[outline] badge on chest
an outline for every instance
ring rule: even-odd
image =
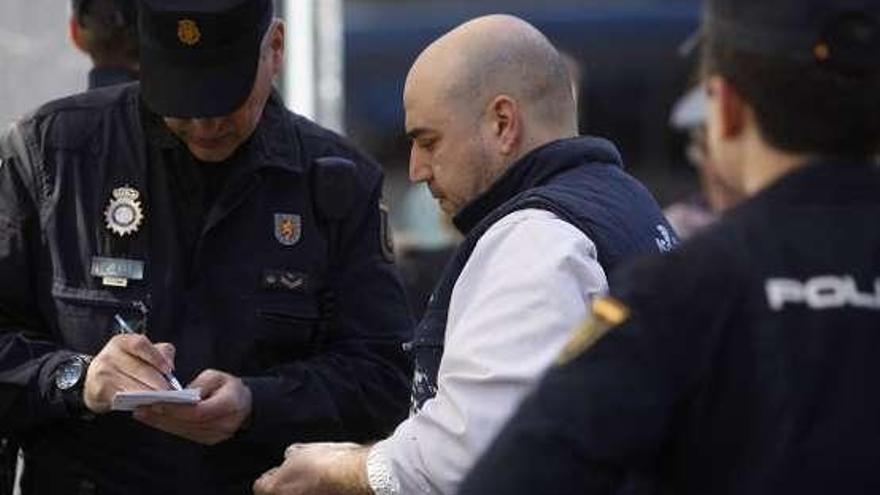
[[[140,194],[136,189],[128,186],[123,186],[113,190],[112,194],[113,196],[105,210],[104,215],[107,229],[117,236],[122,237],[135,234],[139,229],[144,220],[144,214],[143,209],[139,200]]]

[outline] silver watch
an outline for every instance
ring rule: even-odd
[[[371,489],[375,495],[400,495],[400,485],[399,481],[392,471],[391,465],[387,457],[381,444],[375,444],[370,449],[368,454],[366,463],[367,479]]]
[[[87,355],[79,354],[73,356],[60,364],[56,370],[54,379],[56,388],[62,391],[66,391],[71,390],[77,387],[81,387],[84,383],[87,371],[92,358]]]

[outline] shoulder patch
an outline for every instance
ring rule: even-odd
[[[625,322],[629,317],[630,313],[628,308],[620,301],[609,296],[595,298],[591,306],[591,314],[583,324],[578,327],[571,339],[567,342],[556,361],[557,366],[565,365],[582,354],[611,329]]]

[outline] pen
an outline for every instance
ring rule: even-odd
[[[136,333],[118,313],[114,315],[114,317],[119,326],[121,333],[132,334]],[[167,373],[160,371],[163,376],[168,382],[173,389],[178,391],[183,390],[183,388],[177,379],[171,373]]]

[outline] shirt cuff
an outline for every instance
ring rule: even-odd
[[[394,473],[389,459],[386,453],[385,442],[379,442],[371,447],[367,457],[366,468],[368,484],[375,495],[400,495],[401,491],[400,486],[400,482]]]

